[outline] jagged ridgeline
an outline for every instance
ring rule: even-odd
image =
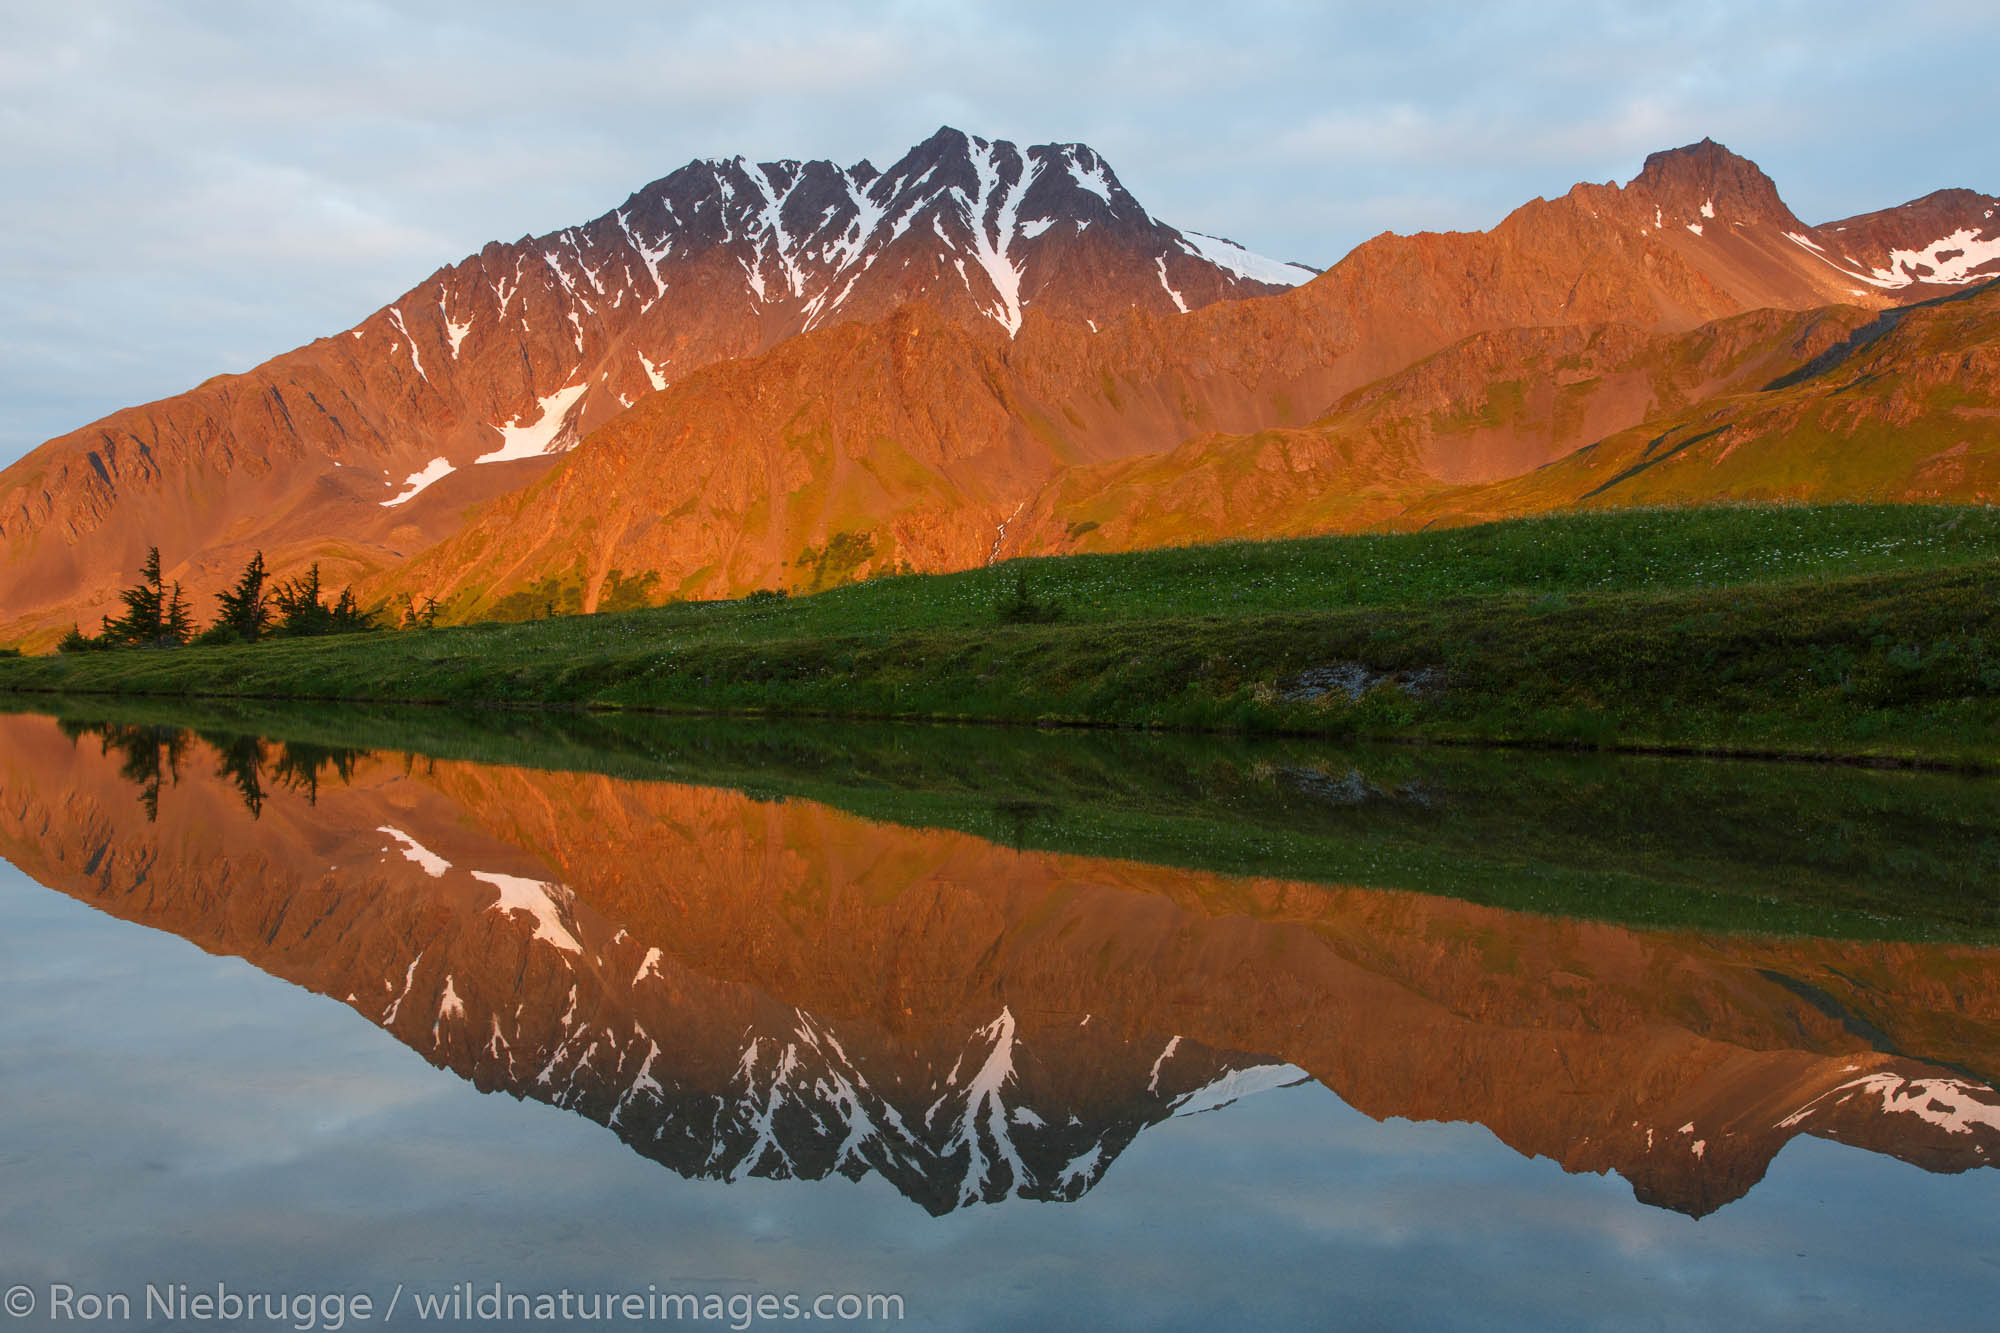
[[[1084,329],[1136,308],[1168,312],[1281,290],[1313,276],[1310,269],[1263,259],[1226,240],[1178,230],[1150,215],[1088,146],[997,144],[945,129],[882,172],[868,163],[696,161],[638,191],[619,207],[582,226],[486,249],[438,273],[353,328],[172,400],[119,414],[48,446],[11,475],[20,517],[0,521],[11,554],[64,584],[63,600],[101,601],[149,543],[182,554],[169,572],[205,594],[260,546],[281,577],[318,558],[332,581],[384,567],[456,528],[466,504],[526,485],[576,442],[642,397],[718,361],[754,355],[804,330],[877,319],[918,300],[949,323],[984,326],[1004,338],[1020,329],[1028,311]],[[44,598],[10,576],[0,598],[11,620]],[[144,514],[136,548],[112,517]],[[604,572],[592,571],[587,602],[598,603]],[[563,603],[553,584],[523,599]]]
[[[149,545],[168,554],[163,576],[204,608],[258,549],[281,580],[312,567],[392,620],[435,600],[443,619],[510,618],[824,586],[893,571],[962,569],[1012,555],[1345,530],[1594,503],[1807,498],[1980,501],[1994,493],[1990,296],[1902,322],[1877,315],[1978,286],[2000,267],[1993,198],[1960,189],[1818,226],[1794,216],[1756,165],[1709,141],[1652,156],[1636,178],[1528,203],[1487,232],[1376,237],[1320,275],[1153,217],[1098,154],[1080,143],[1018,147],[944,129],[890,166],[734,159],[691,162],[589,223],[486,249],[438,272],[354,327],[159,403],[132,408],[49,443],[0,476],[0,638],[38,649],[108,613]],[[1712,402],[1733,414],[1726,431],[1690,420]],[[1870,391],[1830,397],[1859,375]]]

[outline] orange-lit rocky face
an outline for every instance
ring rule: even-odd
[[[868,163],[693,161],[586,224],[471,254],[351,327],[254,368],[60,436],[0,476],[0,639],[43,647],[116,605],[116,590],[154,544],[200,611],[258,549],[282,578],[318,560],[331,586],[359,583],[366,605],[438,597],[449,619],[568,612],[826,585],[896,569],[959,570],[998,557],[1423,525],[1568,507],[1765,499],[1987,501],[1996,493],[1987,299],[1798,394],[1767,395],[1882,310],[1971,290],[2000,264],[1994,198],[1958,189],[1815,228],[1796,217],[1758,166],[1709,140],[1654,155],[1626,186],[1588,184],[1522,205],[1489,231],[1376,236],[1320,276],[1155,219],[1088,146],[996,143],[945,129],[879,172]],[[1676,429],[1681,448],[1655,459],[1648,446]],[[1725,411],[1722,432],[1681,418]]]

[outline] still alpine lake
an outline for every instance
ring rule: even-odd
[[[1805,766],[961,729],[338,711],[121,715],[80,705],[74,715],[0,714],[0,1328],[687,1327],[1574,1329],[1983,1326],[2000,1282],[2000,784],[1989,778]]]

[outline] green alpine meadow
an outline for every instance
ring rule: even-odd
[[[1750,505],[1561,515],[1426,532],[1207,545],[1136,553],[1016,560],[958,574],[887,576],[804,597],[778,594],[523,622],[271,636],[228,646],[137,647],[0,660],[0,688],[10,692],[388,702],[1255,732],[1439,742],[1778,755],[1986,768],[2000,759],[2000,512],[1963,506]]]

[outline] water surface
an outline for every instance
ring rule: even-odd
[[[426,755],[334,740],[316,718],[282,741],[240,730],[0,716],[0,1047],[0,1280],[47,1296],[50,1283],[139,1296],[148,1284],[367,1293],[523,1292],[896,1293],[911,1327],[1878,1327],[1921,1302],[1927,1318],[1982,1319],[1999,1287],[2000,955],[1992,940],[1995,795],[1978,780],[1792,768],[1407,754],[959,732],[713,728],[438,736]]]

